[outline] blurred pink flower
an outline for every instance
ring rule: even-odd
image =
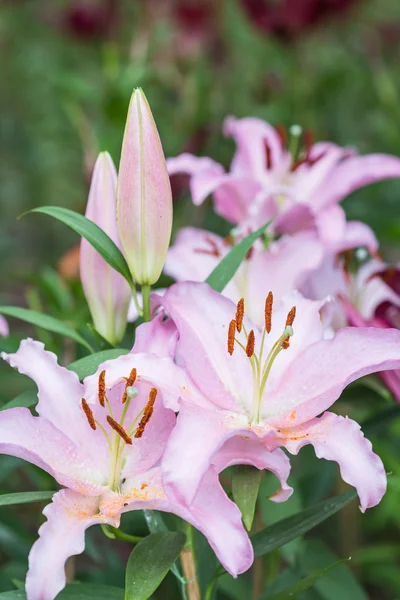
[[[229,117],[224,122],[224,133],[235,140],[237,149],[227,174],[222,166],[209,158],[184,154],[167,160],[169,174],[189,173],[192,198],[195,205],[200,204],[212,193],[216,212],[232,223],[237,224],[241,231],[254,230],[269,220],[274,219],[272,227],[276,233],[292,233],[298,230],[316,227],[322,240],[332,245],[341,237],[345,224],[345,214],[339,203],[352,192],[371,183],[385,179],[400,177],[400,159],[391,155],[375,154],[359,156],[352,150],[327,142],[311,143],[310,136],[305,136],[305,148],[299,159],[294,158],[286,147],[286,134],[280,129],[275,129],[265,121],[252,117],[240,119]]]
[[[282,446],[295,455],[305,444],[312,444],[318,457],[338,462],[343,480],[357,488],[362,511],[379,503],[386,490],[386,473],[380,458],[372,452],[371,444],[363,435],[358,424],[350,419],[326,411],[338,398],[345,387],[359,377],[377,371],[400,368],[400,331],[374,328],[344,328],[331,339],[324,339],[325,331],[319,314],[323,303],[306,300],[298,293],[287,295],[275,310],[271,294],[267,298],[265,308],[265,326],[261,331],[245,317],[243,303],[234,304],[205,284],[181,283],[170,288],[163,300],[164,307],[177,326],[179,335],[175,360],[183,366],[209,404],[183,398],[175,429],[170,437],[162,463],[165,484],[175,497],[188,505],[193,501],[200,481],[217,451],[229,441],[232,460],[239,463],[243,439],[250,440],[255,450],[262,446],[272,451]]]
[[[1,314],[0,316],[0,336],[7,337],[8,337],[9,333],[9,328],[7,320]]]
[[[29,339],[23,341],[15,354],[2,354],[3,358],[22,373],[32,378],[38,386],[37,418],[27,408],[14,408],[0,412],[0,452],[23,458],[49,472],[64,489],[55,494],[51,503],[43,511],[48,520],[40,529],[39,538],[30,551],[26,588],[28,600],[52,600],[64,588],[66,581],[64,566],[69,556],[81,553],[84,549],[85,530],[93,524],[106,524],[119,527],[121,514],[130,510],[153,509],[175,513],[199,529],[208,539],[222,564],[234,576],[250,567],[253,559],[252,546],[242,525],[240,510],[228,498],[219,483],[217,468],[225,468],[228,457],[221,456],[217,466],[211,466],[205,475],[190,509],[168,497],[162,482],[159,462],[176,419],[174,411],[165,406],[179,406],[179,396],[185,397],[190,391],[191,384],[183,371],[168,357],[159,358],[154,354],[132,353],[100,365],[98,373],[80,383],[76,374],[58,365],[55,354],[45,351],[41,343]]]
[[[270,243],[266,251],[261,243],[255,244],[248,256],[242,263],[235,275],[222,293],[236,303],[243,297],[246,303],[246,311],[249,317],[257,326],[262,327],[264,316],[264,300],[271,289],[277,302],[287,293],[295,289],[301,289],[312,272],[319,267],[323,257],[323,246],[312,232],[300,232],[291,236],[284,236],[278,241]],[[176,281],[193,281],[204,282],[225,255],[231,250],[230,239],[224,239],[217,235],[203,230],[188,227],[179,231],[174,244],[169,250],[165,265],[165,273],[175,278]]]
[[[112,344],[118,344],[123,337],[126,327],[128,310],[131,292],[126,280],[103,259],[86,239],[82,238],[80,253],[80,274],[83,287],[96,330],[107,340]],[[94,168],[86,211],[86,217],[103,229],[119,248],[121,248],[117,227],[116,216],[116,199],[117,173],[111,157],[106,151],[99,155]]]

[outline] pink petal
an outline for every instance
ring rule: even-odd
[[[232,173],[239,175],[251,175],[255,178],[262,177],[267,168],[266,144],[269,148],[271,157],[272,168],[278,164],[281,160],[283,155],[283,151],[280,137],[274,128],[266,122],[260,119],[251,117],[239,119],[231,116],[225,119],[224,126],[224,134],[231,137],[235,140],[237,147],[235,155],[232,161],[231,168]]]
[[[359,247],[366,247],[372,255],[378,251],[379,244],[375,235],[369,226],[362,222],[356,221],[348,221],[345,226],[345,230],[341,239],[332,249],[333,252],[338,254],[347,250]]]
[[[0,412],[0,453],[18,457],[34,464],[46,471],[56,479],[60,484],[89,495],[97,495],[103,491],[109,465],[105,462],[102,469],[95,463],[87,452],[84,445],[75,445],[70,439],[43,417],[33,417],[29,410],[25,408],[14,408]]]
[[[9,333],[9,327],[7,321],[4,316],[0,315],[0,336],[7,337],[8,337]]]
[[[98,498],[90,498],[68,490],[62,490],[53,496],[53,501],[42,511],[48,520],[39,529],[39,538],[32,547],[29,557],[29,568],[26,581],[27,599],[32,600],[53,600],[66,585],[65,564],[69,557],[83,552],[85,545],[85,529],[97,523],[108,523],[118,526],[114,520],[106,520],[98,511]]]
[[[189,510],[185,509],[179,511],[172,505],[171,512],[175,512],[204,534],[224,568],[234,577],[248,570],[252,565],[254,558],[252,545],[244,528],[242,522],[240,510],[227,496],[219,482],[217,473],[210,469],[203,478],[197,494]]]
[[[100,365],[95,374],[88,377],[84,380],[85,390],[85,397],[89,403],[97,404],[98,380],[101,371],[106,370],[106,388],[110,389],[120,383],[124,382],[133,368],[137,368],[137,383],[146,382],[157,388],[165,406],[175,411],[179,410],[180,399],[192,399],[192,401],[201,401],[202,397],[196,389],[183,369],[176,365],[172,359],[168,357],[161,358],[153,354],[131,352],[118,358],[107,361]]]
[[[290,208],[274,220],[273,225],[274,231],[279,234],[293,234],[301,230],[310,229],[314,223],[314,218],[310,207],[305,204],[295,204]]]
[[[350,485],[355,487],[360,499],[360,507],[363,513],[367,508],[375,506],[380,502],[386,491],[386,474],[381,459],[373,452],[371,443],[364,436],[358,423],[346,417],[339,416],[327,411],[322,417],[313,419],[296,428],[292,428],[281,433],[287,436],[283,444],[291,453],[296,454],[304,445],[313,444],[317,457],[338,462],[342,479]]]
[[[215,212],[227,220],[232,223],[241,225],[246,218],[250,209],[250,207],[261,187],[260,183],[248,177],[244,177],[228,174],[219,183],[214,192],[214,202]],[[264,224],[268,219],[267,217],[260,225]]]
[[[172,225],[172,194],[166,165],[160,138],[147,100],[141,89],[137,89],[133,92],[128,112],[122,147],[118,183],[117,215],[118,231],[128,264],[135,281],[140,284],[152,284],[157,281],[161,273],[169,244]]]
[[[296,189],[296,195],[300,201],[310,205],[311,210],[313,207],[313,194],[325,180],[344,156],[348,155],[349,150],[328,142],[320,142],[310,147],[309,160],[304,163],[297,168],[294,175],[294,186]],[[309,161],[313,163],[310,167]]]
[[[78,375],[57,364],[57,356],[53,353],[45,350],[42,343],[29,338],[21,341],[18,351],[14,354],[1,353],[2,358],[21,373],[31,378],[36,384],[38,388],[38,402],[36,409],[39,415],[47,419],[59,430],[63,432],[78,446],[84,445],[87,452],[91,455],[93,460],[101,464],[103,453],[99,457],[99,445],[102,446],[102,442],[97,433],[91,430],[81,407],[81,401],[84,396],[84,386],[79,382]],[[103,451],[106,446],[104,441]]]
[[[204,476],[196,496],[189,508],[165,495],[163,488],[160,469],[155,468],[125,483],[123,489],[124,496],[120,497],[124,505],[123,512],[146,509],[163,511],[175,514],[191,524],[205,535],[221,563],[230,574],[235,577],[249,568],[253,561],[253,550],[247,534],[242,524],[240,511],[236,505],[228,498],[219,482],[217,473],[211,468]],[[111,512],[115,511],[112,496],[108,504],[111,508]],[[102,511],[107,512],[105,504],[102,502]]]
[[[201,392],[215,404],[224,408],[239,411],[251,402],[253,385],[253,377],[249,360],[244,352],[238,348],[230,357],[227,348],[228,329],[230,321],[235,317],[236,306],[229,300],[214,291],[206,284],[188,282],[176,284],[170,288],[163,300],[164,307],[176,324],[180,336],[177,345],[177,361],[182,364]],[[253,327],[247,322],[248,330]]]
[[[330,407],[338,398],[345,387],[354,380],[370,373],[400,368],[400,331],[392,329],[362,328],[352,328],[341,329],[332,339],[319,341],[304,349],[293,361],[282,374],[274,389],[269,391],[268,409],[271,415],[270,422],[279,427],[290,427],[304,423]]]
[[[190,182],[190,186],[193,202],[196,206],[202,204],[207,197],[224,181],[225,172],[222,166],[211,159],[206,157],[197,157],[188,153],[184,153],[176,157],[167,159],[167,165],[168,173],[172,175],[180,173],[187,174],[191,177]]]
[[[207,409],[183,401],[178,417],[176,426],[169,439],[165,453],[162,460],[163,481],[166,488],[176,500],[186,506],[190,505],[196,494],[202,478],[209,468],[215,454],[229,438],[235,436],[241,431],[245,434],[253,435],[251,431],[247,432],[244,422],[241,430],[228,411]]]
[[[296,289],[301,289],[313,271],[317,269],[322,260],[324,251],[321,243],[312,232],[300,232],[291,236],[287,236],[274,243],[270,244],[267,251],[256,251],[247,263],[245,276],[247,285],[245,299],[246,313],[262,330],[264,326],[264,314],[265,300],[269,291],[273,292],[275,305],[279,304],[284,295]],[[237,301],[239,296],[237,292]]]
[[[361,267],[357,275],[356,282],[358,290],[357,308],[364,319],[372,319],[378,306],[384,302],[388,302],[396,307],[400,308],[400,297],[379,275],[388,267],[381,260],[370,260]]]
[[[346,216],[342,207],[337,205],[332,205],[319,212],[316,217],[316,225],[319,237],[328,249],[337,247],[344,238],[346,227]]]
[[[208,231],[191,227],[186,227],[179,230],[174,243],[169,250],[164,269],[165,273],[178,281],[204,281],[230,249],[229,245],[224,243],[223,239],[219,236]]]
[[[152,415],[146,426],[143,434],[141,438],[133,438],[133,442],[131,446],[126,446],[125,453],[126,461],[122,471],[122,478],[128,478],[136,474],[146,471],[155,465],[163,455],[167,442],[176,423],[176,415],[172,410],[165,408],[160,397],[157,396]],[[140,402],[141,399],[135,398],[132,404],[132,410],[133,414],[139,414],[140,409],[144,408],[147,402],[147,398]]]
[[[124,334],[126,326],[129,301],[131,294],[129,286],[123,277],[108,264],[86,240],[82,237],[80,255],[80,274],[85,294],[95,326],[98,332],[112,344],[119,343]],[[94,168],[85,216],[94,222],[121,248],[117,227],[116,216],[116,201],[117,173],[113,161],[108,153],[104,152],[99,155]]]
[[[132,352],[137,353],[151,353],[156,355],[161,358],[166,357],[173,358],[175,353],[176,345],[178,334],[176,327],[171,319],[167,319],[164,313],[160,313],[149,322],[141,324],[136,330],[135,335],[135,343]]]
[[[363,156],[353,156],[342,161],[323,182],[320,187],[315,191],[312,202],[313,206],[316,208],[339,202],[355,190],[375,182],[387,179],[400,178],[400,159],[394,156],[382,154],[371,154]]]
[[[290,462],[285,453],[278,448],[272,452],[258,439],[237,436],[228,440],[224,444],[212,458],[212,463],[215,467],[218,473],[231,466],[236,465],[252,465],[261,470],[265,469],[274,473],[280,482],[281,488],[269,498],[275,502],[282,502],[287,500],[292,495],[293,489],[286,483],[290,473]]]

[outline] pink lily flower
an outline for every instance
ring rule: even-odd
[[[321,282],[321,273],[319,273],[319,284],[325,285],[325,290],[329,286],[334,285],[336,294],[339,300],[336,307],[336,324],[339,320],[356,327],[376,327],[386,329],[394,327],[400,330],[400,296],[390,284],[392,277],[399,272],[395,269],[390,268],[380,260],[372,259],[363,265],[356,274],[348,273],[339,265],[327,269],[324,273],[324,278]],[[392,370],[378,373],[379,375],[397,400],[400,401],[400,370]]]
[[[175,412],[166,406],[177,406],[179,397],[196,397],[196,390],[190,394],[191,384],[184,372],[167,355],[160,358],[154,354],[132,353],[101,365],[99,374],[88,377],[82,385],[74,373],[58,365],[55,354],[45,351],[41,343],[28,339],[23,341],[15,354],[2,354],[3,358],[22,373],[32,378],[38,386],[37,418],[27,408],[14,408],[0,412],[0,452],[23,458],[49,472],[64,489],[56,493],[44,511],[47,521],[39,530],[39,538],[30,551],[26,588],[28,600],[52,600],[64,588],[66,581],[64,568],[67,557],[83,552],[85,529],[96,524],[119,526],[121,514],[129,510],[152,509],[171,512],[181,517],[204,533],[223,565],[234,576],[250,568],[253,558],[252,546],[242,525],[240,510],[228,498],[218,482],[218,470],[226,467],[230,455],[218,457],[219,463],[207,470],[190,509],[168,497],[163,484],[159,463],[176,420]],[[288,475],[288,464],[278,464],[278,469],[286,468],[284,475]],[[151,332],[142,335],[142,342]]]
[[[84,238],[82,238],[80,252],[80,274],[83,287],[96,330],[107,340],[112,344],[117,344],[123,337],[126,327],[128,310],[131,293],[129,286],[124,278],[109,265]],[[98,157],[94,168],[86,212],[86,216],[104,230],[117,246],[121,249],[116,220],[116,201],[117,173],[111,157],[107,152],[103,152]]]
[[[306,140],[305,148],[299,159],[294,159],[286,147],[286,133],[275,129],[263,120],[251,117],[240,119],[229,117],[224,122],[224,133],[235,140],[237,148],[228,173],[216,162],[208,158],[199,158],[186,153],[168,160],[167,164],[170,175],[183,172],[190,176],[190,188],[194,204],[199,206],[212,192],[216,212],[232,223],[238,224],[242,230],[255,229],[270,219],[274,219],[273,228],[277,233],[292,232],[315,224],[320,232],[321,238],[330,240],[344,223],[344,215],[338,204],[353,191],[376,181],[400,177],[400,158],[378,153],[358,157],[354,151],[328,142],[312,144],[310,140]]]
[[[8,337],[9,333],[9,328],[7,320],[1,314],[0,316],[0,336],[7,337]]]
[[[205,284],[182,283],[172,286],[163,299],[164,307],[177,326],[179,337],[176,354],[176,362],[182,365],[211,406],[206,407],[192,399],[183,398],[175,429],[170,438],[162,463],[165,484],[176,498],[190,506],[202,477],[217,451],[229,441],[231,455],[239,462],[243,438],[252,440],[255,449],[261,446],[271,451],[283,446],[294,455],[306,444],[312,444],[318,457],[338,462],[343,480],[357,489],[362,511],[379,503],[386,490],[386,476],[382,462],[363,435],[358,424],[352,420],[327,411],[349,383],[366,374],[400,367],[400,332],[392,329],[362,328],[344,328],[331,339],[324,339],[324,328],[320,316],[321,303],[307,300],[297,293],[286,296],[278,307],[274,308],[272,293],[266,299],[264,328],[260,330],[244,316],[245,304],[240,301],[237,306]]]
[[[142,90],[137,88],[132,95],[128,112],[122,147],[118,183],[117,218],[119,235],[132,276],[138,285],[152,285],[157,281],[161,273],[169,245],[172,225],[172,193],[160,138],[150,107]]]
[[[264,300],[271,289],[277,301],[287,293],[304,285],[311,273],[319,267],[324,254],[322,245],[313,232],[300,232],[291,236],[286,236],[275,242],[270,243],[266,251],[261,244],[255,245],[222,294],[236,303],[243,297],[246,303],[246,311],[251,320],[261,327],[264,319]],[[164,271],[178,281],[193,281],[204,282],[225,255],[231,250],[230,241],[210,232],[188,227],[179,231],[174,244],[168,252]]]

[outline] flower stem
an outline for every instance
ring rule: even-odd
[[[186,587],[187,595],[189,600],[201,600],[200,591],[197,579],[193,543],[193,531],[191,525],[187,524],[186,533],[187,541],[185,546],[180,555],[180,559],[184,576],[186,580]]]
[[[145,322],[149,322],[151,320],[150,299],[150,293],[151,287],[148,285],[143,285],[142,288],[143,310],[143,318]]]
[[[105,525],[101,525],[103,532],[108,538],[113,539],[118,539],[136,544],[140,542],[144,538],[139,536],[134,536],[127,534],[120,530],[111,526]]]

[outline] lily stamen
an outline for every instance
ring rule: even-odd
[[[228,332],[228,340],[227,344],[228,348],[228,352],[231,356],[232,355],[234,351],[235,340],[236,326],[236,322],[234,318],[230,323],[229,325]]]
[[[144,432],[145,428],[151,417],[153,413],[154,405],[156,398],[158,392],[156,388],[151,388],[149,395],[149,400],[144,410],[143,416],[138,426],[134,435],[135,438],[141,438]]]
[[[87,419],[90,426],[93,430],[96,430],[96,424],[93,413],[90,407],[87,402],[83,397],[81,401],[82,408],[85,414]]]
[[[106,372],[105,370],[101,371],[101,372],[99,376],[98,383],[98,398],[99,402],[102,407],[105,407],[106,394],[105,379]]]
[[[137,375],[137,371],[136,368],[133,368],[126,382],[124,393],[122,399],[122,404],[125,404],[126,401],[128,396],[128,388],[133,387],[136,380]]]
[[[124,440],[126,444],[131,445],[132,445],[132,439],[127,433],[123,427],[109,415],[107,415],[106,419],[108,420],[107,421],[114,431],[116,431],[120,437]]]
[[[238,303],[235,317],[236,323],[236,328],[238,333],[242,332],[242,327],[244,315],[244,298],[241,298]]]

